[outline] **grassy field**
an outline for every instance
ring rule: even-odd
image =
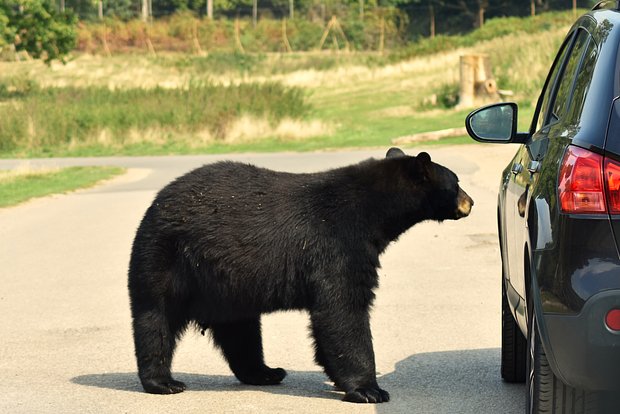
[[[171,141],[189,147],[199,146],[212,141],[225,141],[231,134],[235,121],[245,116],[265,119],[268,124],[278,123],[285,118],[298,119],[308,111],[301,89],[285,87],[277,83],[254,83],[226,86],[202,83],[193,83],[184,88],[171,89],[158,87],[150,89],[135,88],[116,90],[94,86],[89,87],[41,88],[34,86],[24,92],[7,87],[3,97],[14,100],[0,108],[0,151],[8,154],[26,151],[34,155],[57,155],[63,148],[73,154],[88,153],[101,147],[111,151],[130,150],[146,142],[159,147]]]
[[[397,62],[393,55],[329,53],[243,55],[215,53],[206,57],[179,54],[159,55],[76,56],[65,65],[57,64],[48,67],[39,62],[0,63],[0,157],[75,156],[209,153],[251,151],[299,151],[356,147],[388,147],[395,138],[416,133],[462,126],[468,109],[459,110],[449,107],[455,102],[459,75],[459,56],[468,53],[483,53],[489,56],[499,88],[513,90],[512,99],[520,104],[520,129],[527,129],[533,105],[555,53],[568,29],[569,13],[536,16],[535,20],[510,20],[510,27],[523,27],[523,30],[506,31],[500,23],[490,22],[483,31],[415,50],[414,46]],[[443,143],[470,142],[465,137],[439,141]]]
[[[16,205],[36,197],[40,197],[52,194],[63,193],[86,187],[90,187],[102,181],[123,173],[125,169],[114,167],[71,167],[62,169],[46,170],[19,169],[10,171],[0,171],[0,208]]]

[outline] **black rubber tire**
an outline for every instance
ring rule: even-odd
[[[504,381],[511,383],[521,383],[525,382],[526,378],[527,341],[516,322],[508,304],[504,280],[502,280],[502,335],[501,358],[501,375]]]
[[[599,394],[593,392],[577,389],[563,383],[553,372],[548,362],[540,339],[536,315],[532,315],[529,322],[528,343],[527,383],[526,412],[530,414],[605,414],[612,413],[599,404]]]

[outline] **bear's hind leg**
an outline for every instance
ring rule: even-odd
[[[239,381],[252,385],[275,385],[280,383],[286,375],[286,371],[281,368],[271,368],[265,365],[264,360],[262,344],[260,318],[251,319],[211,325],[212,334],[215,344],[220,347],[231,369]]]
[[[187,386],[182,382],[174,380],[171,375],[171,364],[177,337],[183,330],[187,323],[170,312],[166,313],[163,306],[152,305],[147,307],[141,306],[136,306],[132,309],[135,347],[138,366],[138,373],[145,392],[156,394],[173,394],[183,392]]]

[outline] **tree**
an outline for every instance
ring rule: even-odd
[[[0,4],[0,34],[5,42],[9,44],[14,44],[17,51],[25,51],[35,58],[42,58],[47,64],[55,59],[63,60],[68,53],[75,48],[77,35],[76,30],[77,18],[70,12],[57,12],[53,4],[46,0],[3,0]],[[3,21],[6,26],[2,31]]]
[[[0,48],[13,42],[10,40],[15,38],[15,34],[14,30],[9,25],[9,19],[1,5],[0,8]]]

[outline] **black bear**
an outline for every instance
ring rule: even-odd
[[[378,281],[379,256],[389,244],[414,224],[426,220],[459,219],[469,214],[474,201],[459,187],[457,176],[447,168],[432,162],[429,155],[423,152],[416,157],[405,155],[400,149],[391,148],[383,160],[372,159],[353,165],[318,173],[300,174],[278,172],[234,162],[220,162],[198,168],[175,180],[162,189],[146,212],[135,237],[129,267],[129,287],[135,347],[139,377],[146,392],[164,394],[178,393],[186,389],[184,384],[172,378],[170,369],[176,342],[189,324],[210,332],[215,344],[220,348],[235,376],[243,383],[258,385],[279,384],[287,374],[282,368],[269,368],[263,360],[260,314],[281,310],[308,310],[310,315],[316,361],[338,388],[345,392],[344,401],[379,403],[389,401],[389,394],[378,386],[368,313]]]

